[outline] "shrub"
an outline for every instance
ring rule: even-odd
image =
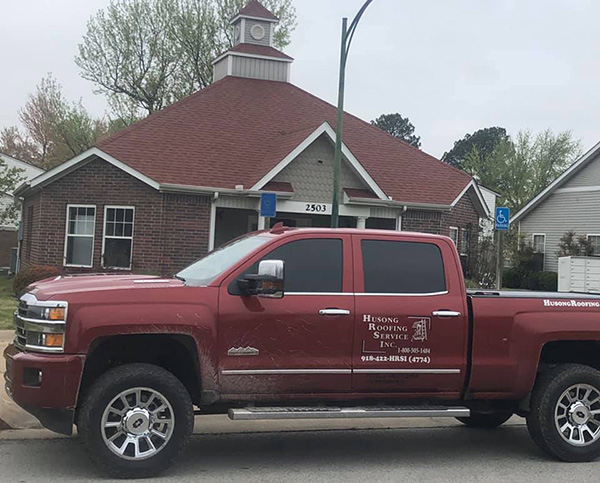
[[[465,284],[467,289],[477,289],[481,288],[480,283],[479,283],[475,280],[469,279],[465,279]]]
[[[514,268],[508,268],[504,270],[503,277],[503,284],[506,288],[515,289],[521,288],[521,275],[518,269]]]
[[[529,290],[538,291],[540,290],[540,272],[533,272],[526,277],[522,279],[522,288]]]
[[[48,278],[57,276],[61,274],[60,270],[54,267],[48,266],[35,266],[19,271],[15,276],[13,280],[13,289],[16,295],[19,297],[24,293],[30,284]]]
[[[558,274],[554,272],[539,272],[539,280],[540,290],[545,291],[557,291],[558,287]]]

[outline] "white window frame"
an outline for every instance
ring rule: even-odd
[[[591,233],[593,234],[588,234],[587,233],[586,238],[588,241],[589,242],[590,237],[596,237],[600,238],[600,234],[595,234]],[[591,255],[596,257],[600,256],[600,250],[598,253],[595,252]]]
[[[104,210],[103,226],[102,245],[102,250],[101,265],[103,269],[117,270],[130,271],[132,267],[132,263],[134,243],[135,219],[135,207],[133,206],[105,205]],[[105,265],[105,244],[107,236],[106,235],[107,213],[109,209],[129,209],[133,211],[132,224],[132,232],[131,237],[127,236],[110,236],[111,239],[124,239],[131,240],[131,250],[129,263],[129,267],[111,267]]]
[[[455,246],[458,250],[459,244],[459,228],[454,226],[450,226],[449,229],[449,236],[455,245]],[[455,231],[456,233],[456,238],[455,240],[452,236],[452,232]]]
[[[468,253],[469,248],[468,243],[463,247],[464,239],[466,234],[468,239],[469,234],[469,230],[466,228],[461,228],[460,230],[460,234],[459,247],[460,245],[459,251],[460,255],[466,256]],[[465,247],[465,251],[461,250]]]
[[[541,253],[545,255],[546,251],[546,234],[544,233],[534,233],[533,232],[531,241],[532,245],[533,250],[534,248],[535,253]],[[544,242],[543,245],[543,250],[544,251],[540,252],[535,251],[536,246],[535,243],[535,238],[536,236],[540,236],[543,237]]]
[[[95,232],[96,228],[97,210],[97,205],[75,204],[68,204],[66,210],[65,238],[63,258],[63,267],[82,268],[93,268],[94,258]],[[94,208],[94,214],[93,231],[92,235],[69,235],[69,213],[71,208]],[[90,263],[89,265],[68,264],[67,257],[68,241],[69,237],[79,237],[92,238],[92,249]]]

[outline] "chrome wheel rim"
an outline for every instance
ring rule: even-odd
[[[101,422],[101,430],[103,439],[108,448],[115,454],[121,458],[129,460],[141,460],[151,458],[164,449],[172,436],[175,422],[174,410],[166,397],[157,391],[149,388],[132,388],[118,394],[107,406],[103,414]]]
[[[574,446],[587,446],[597,441],[600,437],[600,391],[594,387],[587,384],[578,384],[570,387],[562,393],[556,405],[555,414],[555,424],[562,438],[568,443]]]

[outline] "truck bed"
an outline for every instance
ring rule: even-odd
[[[468,296],[471,313],[472,338],[471,375],[469,383],[469,396],[475,398],[495,398],[518,399],[524,397],[532,387],[543,350],[554,342],[600,340],[600,295],[589,294],[521,291],[499,291],[469,290]]]

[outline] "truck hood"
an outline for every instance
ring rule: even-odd
[[[142,287],[146,289],[155,288],[167,288],[175,286],[179,287],[183,285],[182,281],[175,279],[161,278],[153,276],[127,275],[101,275],[78,275],[60,276],[46,279],[35,283],[29,286],[28,292],[33,294],[39,300],[45,300],[58,299],[70,294],[102,291],[140,289]]]

